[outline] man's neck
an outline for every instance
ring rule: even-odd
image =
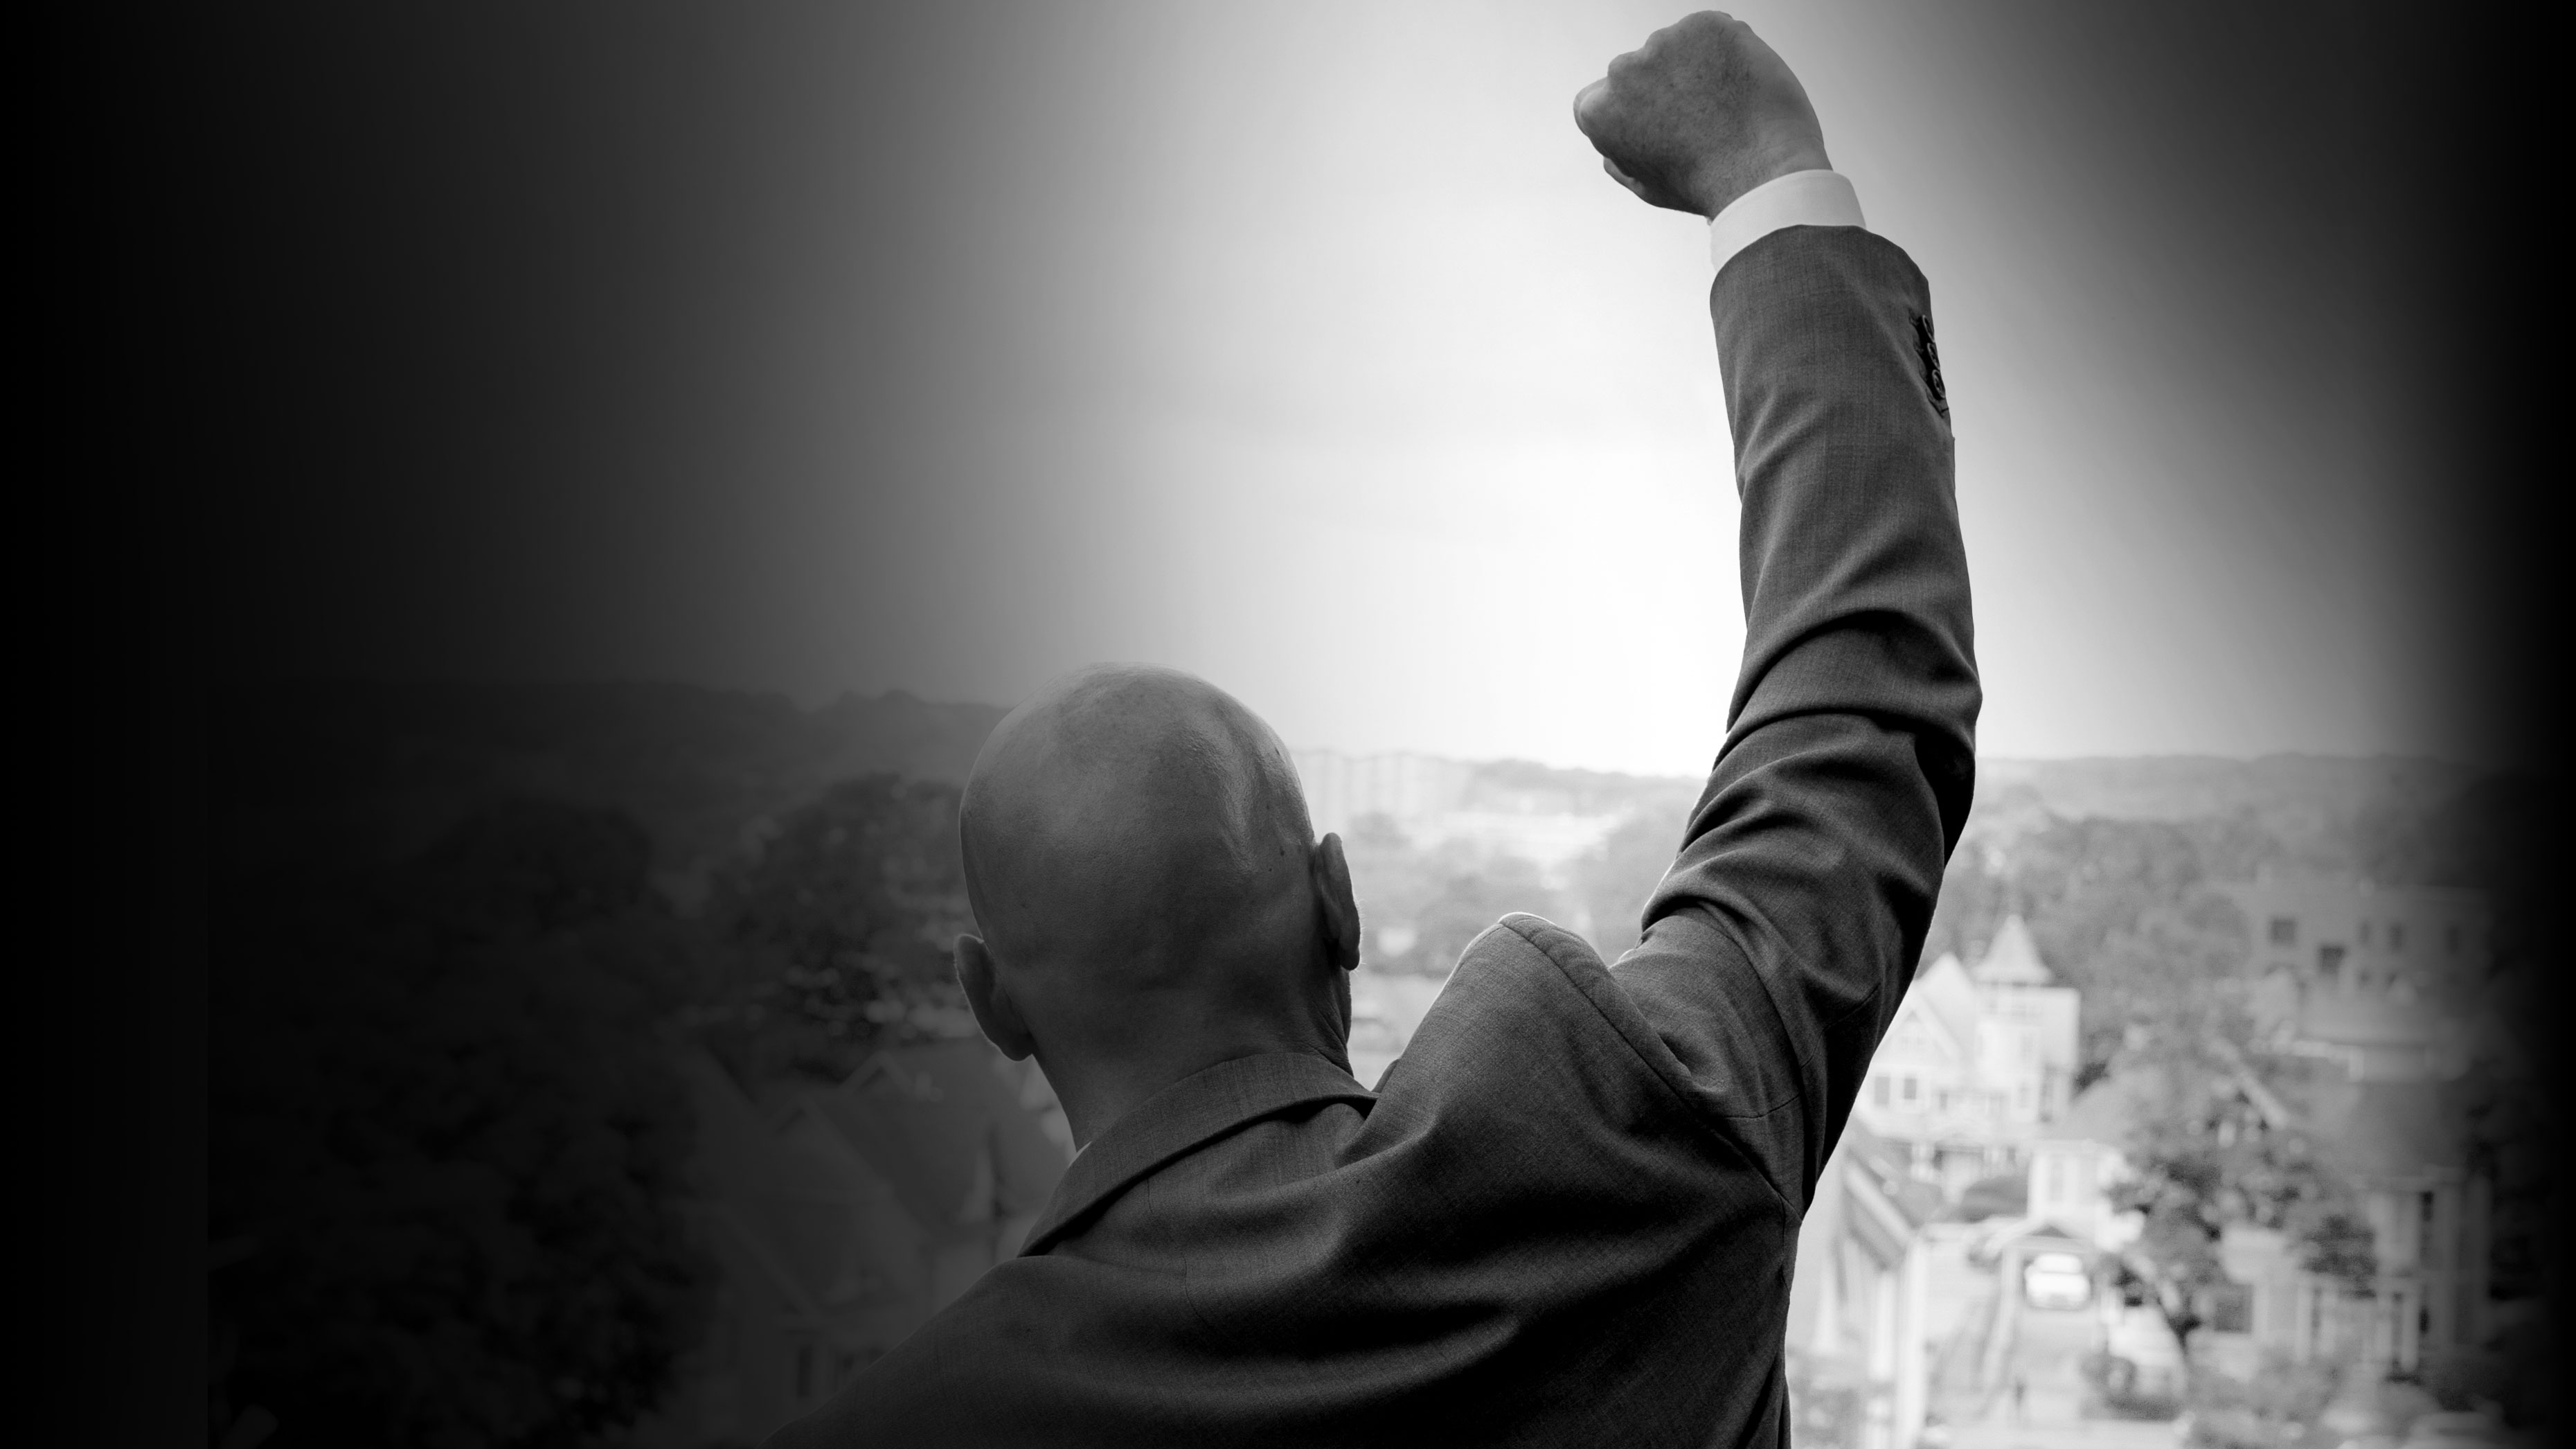
[[[1350,1070],[1345,1049],[1340,1043],[1327,1044],[1310,1033],[1281,1029],[1265,1031],[1249,1029],[1195,1042],[1182,1049],[1154,1051],[1091,1061],[1053,1060],[1042,1047],[1037,1058],[1056,1092],[1078,1149],[1086,1147],[1139,1106],[1185,1079],[1225,1062],[1273,1052],[1300,1052],[1315,1056],[1344,1071]]]

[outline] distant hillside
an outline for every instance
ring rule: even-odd
[[[2226,814],[2242,809],[2335,811],[2371,798],[2418,806],[2457,794],[2478,776],[2470,767],[2432,760],[2396,757],[2355,758],[2285,754],[2243,760],[2202,756],[2169,756],[2051,760],[1984,759],[1980,763],[1980,793],[2001,796],[2026,788],[2053,813],[2067,818],[2174,819]]]
[[[1983,850],[2005,850],[2053,821],[2152,822],[2235,836],[2253,850],[2242,862],[2310,872],[2357,875],[2390,883],[2435,879],[2459,868],[2448,858],[2460,849],[2455,808],[2483,778],[2473,767],[2419,758],[2275,755],[2246,760],[2191,756],[2044,760],[1983,759],[1968,837]]]
[[[1996,825],[2021,817],[2171,821],[2238,816],[2250,811],[2269,822],[2315,829],[2340,828],[2375,809],[2419,813],[2454,798],[2480,777],[2472,767],[2425,759],[2393,757],[2357,758],[2283,754],[2244,760],[2199,755],[2039,760],[1989,758],[1979,761],[1978,808],[1980,822]],[[1638,808],[1687,808],[1704,784],[1699,776],[1650,776],[1553,767],[1522,760],[1442,761],[1454,776],[1438,802],[1438,808],[1606,813]]]

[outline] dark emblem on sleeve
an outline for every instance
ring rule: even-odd
[[[1916,315],[1913,320],[1919,360],[1930,402],[1945,421],[1951,417],[1941,370],[1932,319],[1925,315]]]

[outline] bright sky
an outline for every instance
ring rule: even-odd
[[[1200,671],[1237,691],[1300,743],[1695,772],[1715,746],[1740,633],[1726,434],[1705,310],[1705,239],[1692,219],[1647,210],[1605,179],[1567,118],[1570,95],[1672,12],[1668,6],[1351,6],[1130,9],[1047,38],[1061,92],[1020,155],[1043,184],[1007,244],[1049,257],[1014,295],[1055,344],[1034,390],[1050,405],[992,430],[995,475],[1061,470],[1061,527],[1026,531],[1018,567],[1093,606],[1051,616],[1039,591],[997,676],[942,684],[1003,698],[1045,671],[1087,656],[1150,658]],[[2298,276],[2337,259],[2266,252],[2272,232],[2314,221],[2333,169],[2246,186],[2243,157],[2194,173],[2184,75],[2144,79],[2116,36],[2041,33],[1983,10],[1758,6],[1743,12],[1801,72],[1874,227],[1908,248],[1932,280],[1959,431],[1960,484],[1990,696],[1981,745],[1995,755],[2417,751],[2441,746],[2438,713],[2418,705],[2431,568],[2408,555],[2406,496],[2370,474],[2367,383],[2346,354],[2355,320],[2312,331]]]
[[[426,298],[370,335],[452,329],[386,406],[485,408],[480,432],[434,415],[418,490],[287,500],[276,524],[407,541],[327,552],[349,591],[408,570],[455,642],[438,667],[675,678],[827,697],[849,688],[1004,702],[1088,659],[1149,659],[1199,671],[1245,698],[1299,745],[1696,773],[1717,745],[1740,634],[1728,444],[1706,311],[1705,229],[1612,185],[1568,118],[1573,93],[1680,8],[1608,3],[994,4],[740,17],[659,11],[612,36],[566,18],[387,41],[395,78],[349,66],[330,114],[367,144],[368,223],[401,238],[446,217],[384,297]],[[1907,248],[1931,279],[1951,395],[1988,700],[1981,746],[1997,756],[2459,750],[2459,662],[2442,580],[2457,548],[2392,434],[2406,364],[2375,322],[2390,281],[2356,202],[2348,94],[2330,27],[2292,18],[2184,26],[2082,6],[1750,4],[1742,12],[1801,73],[1874,228]],[[279,233],[345,251],[335,211]],[[350,118],[386,94],[389,144]],[[283,106],[280,135],[320,134]]]

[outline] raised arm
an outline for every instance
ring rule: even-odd
[[[1742,498],[1740,552],[1747,634],[1725,740],[1671,870],[1649,901],[1643,941],[1614,971],[1690,1076],[1705,1111],[1750,1152],[1777,1188],[1803,1208],[1920,954],[1943,869],[1969,809],[1979,689],[1973,664],[1968,582],[1953,493],[1953,449],[1924,279],[1897,247],[1855,226],[1793,226],[1759,235],[1726,258],[1710,295]],[[1738,21],[1702,13],[1660,32],[1577,99],[1577,118],[1615,176],[1649,202],[1716,218],[1757,186],[1828,165],[1812,108],[1785,63]]]

